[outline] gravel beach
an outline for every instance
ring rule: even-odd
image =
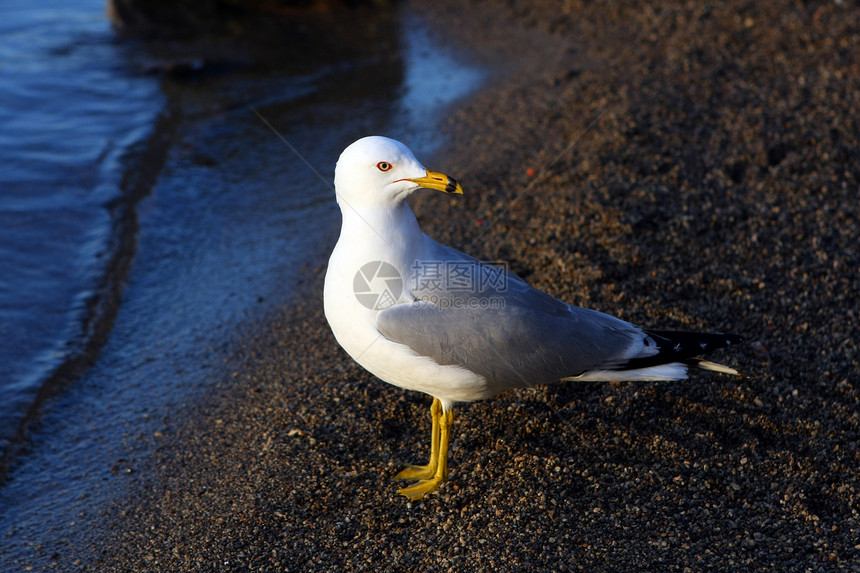
[[[57,556],[58,569],[105,571],[860,571],[860,320],[860,11],[856,2],[551,2],[516,0],[504,4],[413,1],[410,7],[435,24],[439,37],[497,72],[486,89],[451,111],[439,127],[448,142],[435,157],[419,157],[428,167],[457,177],[467,192],[460,198],[425,191],[413,204],[425,233],[485,260],[504,261],[531,284],[571,303],[600,310],[649,328],[728,331],[744,336],[747,344],[711,356],[750,375],[743,379],[698,372],[682,382],[561,384],[503,394],[494,400],[456,407],[448,484],[419,502],[408,503],[390,479],[403,464],[422,462],[428,454],[430,398],[384,384],[361,369],[338,347],[321,313],[324,261],[308,268],[300,302],[247,329],[224,360],[216,387],[204,401],[180,407],[159,432],[157,451],[82,545]]]

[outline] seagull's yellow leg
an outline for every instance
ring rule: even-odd
[[[397,492],[413,501],[423,498],[426,494],[436,490],[446,481],[448,476],[447,463],[450,429],[453,423],[453,411],[441,412],[441,402],[438,406],[440,412],[438,423],[439,427],[438,440],[434,440],[434,444],[438,442],[437,453],[435,460],[435,469],[431,476],[422,479],[412,486],[400,490]],[[433,467],[434,461],[431,459],[431,464],[427,468]],[[431,447],[431,458],[433,457],[433,451]],[[434,407],[437,402],[434,398]]]
[[[429,464],[424,466],[418,465],[409,465],[404,469],[394,476],[393,480],[424,480],[432,478],[435,475],[438,461],[439,453],[440,421],[442,414],[442,406],[440,401],[434,397],[431,407],[431,418],[432,422],[430,459]]]

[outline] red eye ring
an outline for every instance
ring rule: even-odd
[[[380,171],[385,172],[389,171],[393,166],[389,163],[384,161],[380,162],[375,166],[380,170]]]

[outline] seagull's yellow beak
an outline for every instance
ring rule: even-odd
[[[408,179],[424,188],[433,189],[448,193],[459,194],[463,194],[463,188],[456,180],[449,176],[441,173],[427,171],[426,177]]]

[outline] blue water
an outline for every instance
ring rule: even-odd
[[[122,158],[134,144],[146,138],[163,103],[155,80],[138,74],[104,20],[102,2],[90,0],[34,1],[5,1],[0,8],[0,396],[0,449],[14,433],[47,377],[86,345],[88,322],[96,317],[86,308],[104,281],[106,260],[110,258],[113,224],[109,206],[122,198]]]
[[[444,141],[435,127],[447,106],[479,87],[484,75],[438,45],[420,19],[402,10],[377,48],[345,58],[281,66],[216,67],[214,72],[178,77],[162,72],[173,55],[166,47],[118,40],[104,16],[102,0],[70,0],[35,3],[22,0],[0,4],[0,367],[0,443],[12,442],[8,479],[0,487],[0,570],[46,566],[48,557],[33,548],[75,539],[88,519],[98,519],[100,503],[124,484],[126,472],[144,463],[165,418],[220,380],[216,373],[245,323],[263,319],[282,305],[296,303],[293,297],[307,267],[317,267],[327,256],[337,232],[339,214],[330,185],[337,156],[346,145],[366,134],[400,137],[425,159]]]

